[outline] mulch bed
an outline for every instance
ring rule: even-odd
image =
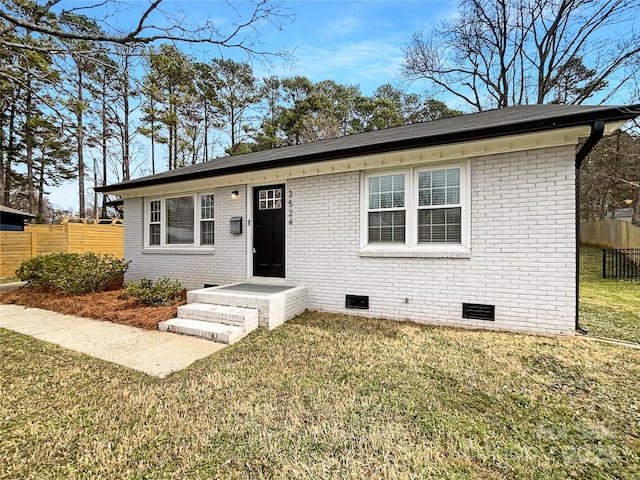
[[[95,319],[103,320],[150,330],[156,330],[158,322],[176,317],[177,306],[187,303],[184,299],[174,305],[153,307],[143,305],[134,298],[126,297],[121,289],[97,293],[75,296],[53,292],[40,288],[23,287],[18,289],[0,293],[0,303],[19,305],[52,310],[60,313]]]

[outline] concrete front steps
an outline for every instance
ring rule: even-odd
[[[159,323],[158,327],[160,331],[164,331],[199,337],[227,344],[235,343],[258,327],[258,309],[203,303],[192,303],[178,307],[177,318],[165,321]]]

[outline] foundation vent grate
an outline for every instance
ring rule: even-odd
[[[462,317],[467,319],[471,319],[489,321],[495,321],[495,306],[493,305],[474,304],[468,303],[463,303],[462,312]]]
[[[346,299],[345,304],[346,308],[351,309],[369,309],[369,297],[367,296],[350,295],[346,295]]]

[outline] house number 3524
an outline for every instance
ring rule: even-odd
[[[293,225],[293,193],[290,189],[288,192],[288,213],[289,219],[288,221],[289,225]]]

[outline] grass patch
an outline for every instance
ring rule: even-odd
[[[620,339],[640,343],[640,282],[606,279],[602,279],[602,250],[594,247],[583,247],[580,251],[581,258],[580,273],[580,312],[581,324],[593,335]]]
[[[188,369],[161,380],[1,329],[0,383],[4,400],[0,404],[0,478],[489,478],[638,478],[640,461],[640,352],[581,339],[554,339],[504,333],[460,331],[336,315],[307,313],[271,332],[260,329],[241,342],[201,361]]]
[[[0,285],[5,284],[11,283],[18,282],[20,281],[18,277],[4,277],[0,278]]]

